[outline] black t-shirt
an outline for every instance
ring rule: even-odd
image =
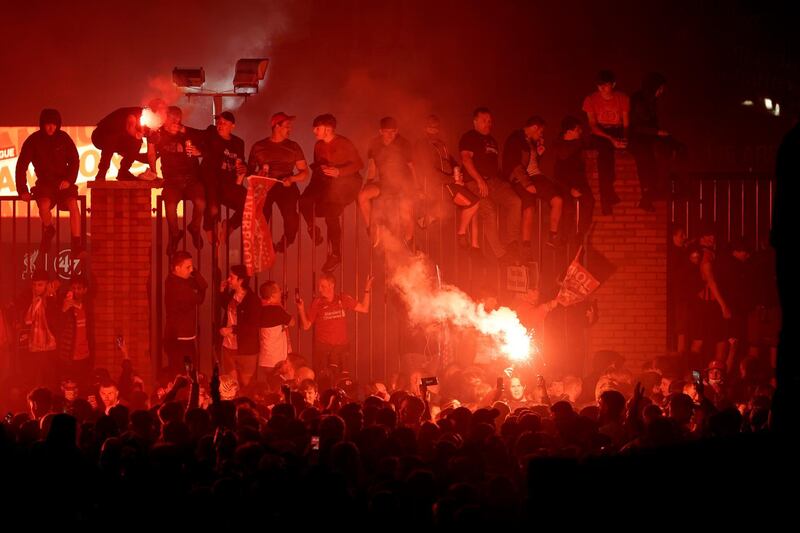
[[[582,155],[585,145],[583,141],[579,139],[571,140],[558,139],[554,146],[555,159],[554,170],[554,178],[558,183],[567,187],[579,189],[584,188],[588,188],[588,181],[586,177],[585,166]]]
[[[260,328],[266,328],[278,326],[288,326],[292,319],[292,317],[284,308],[279,305],[262,305],[260,320]]]
[[[465,133],[461,138],[459,142],[459,152],[468,151],[473,152],[473,162],[477,170],[484,178],[491,179],[496,179],[499,174],[499,147],[493,136],[489,135],[484,135],[473,129]],[[464,172],[464,181],[473,181],[467,172]]]
[[[452,179],[455,163],[448,151],[446,144],[441,138],[435,137],[427,136],[418,140],[415,145],[414,155],[415,167],[418,173],[421,172],[427,177],[440,179],[448,181]]]
[[[384,183],[405,186],[411,184],[412,176],[409,164],[412,160],[412,148],[410,142],[398,134],[393,141],[387,145],[383,143],[381,137],[374,138],[370,143],[367,154],[368,159],[374,159],[380,181]]]
[[[129,116],[133,115],[136,119],[138,123],[143,111],[143,107],[126,107],[117,109],[102,119],[97,125],[97,129],[103,130],[107,130],[122,134],[126,134],[126,128]]]
[[[186,155],[186,143],[188,139],[198,147],[202,145],[202,140],[189,131],[172,134],[161,128],[148,139],[155,147],[157,157],[161,157],[161,165],[162,173],[165,179],[188,178],[199,178],[200,158]]]
[[[245,143],[242,139],[234,135],[229,139],[225,139],[219,135],[215,127],[211,125],[204,132],[203,158],[202,165],[204,178],[207,182],[216,181],[236,181],[236,159],[244,160]]]
[[[269,165],[268,176],[272,178],[281,179],[292,175],[297,161],[305,160],[305,156],[299,144],[289,139],[286,139],[279,143],[275,143],[268,138],[264,138],[253,145],[248,160],[248,165],[252,172],[258,173],[261,166],[265,164]]]

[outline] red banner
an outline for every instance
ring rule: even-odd
[[[244,183],[247,188],[247,194],[243,212],[242,227],[244,264],[250,275],[270,269],[274,263],[276,255],[274,250],[270,226],[263,213],[263,208],[267,194],[276,181],[270,178],[252,175],[245,178]]]
[[[599,287],[600,283],[585,267],[579,263],[577,256],[568,268],[556,299],[559,304],[566,307],[578,303],[586,298]]]

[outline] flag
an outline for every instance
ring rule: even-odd
[[[244,206],[242,220],[243,254],[245,267],[250,275],[270,269],[274,263],[276,255],[273,245],[270,226],[263,213],[263,208],[268,191],[276,184],[278,180],[261,176],[252,175],[245,178],[244,183],[247,188],[247,193]]]
[[[579,261],[582,251],[582,247],[568,268],[556,299],[559,304],[565,307],[573,305],[584,300],[599,287],[600,283]]]

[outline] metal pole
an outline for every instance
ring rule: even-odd
[[[156,242],[155,246],[156,268],[156,332],[156,347],[153,359],[153,374],[157,377],[161,368],[163,344],[162,333],[162,324],[163,318],[162,314],[163,302],[163,271],[162,267],[163,259],[163,224],[162,195],[158,195],[156,201]]]

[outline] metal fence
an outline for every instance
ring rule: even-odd
[[[426,359],[439,358],[443,342],[438,335],[429,335],[407,323],[404,305],[390,286],[385,253],[382,247],[373,248],[355,203],[345,209],[340,221],[342,225],[342,264],[336,270],[337,290],[361,299],[367,274],[375,275],[371,299],[371,312],[366,315],[358,314],[348,322],[352,361],[357,379],[367,381],[388,379],[399,370],[402,358],[407,354],[422,354]],[[475,296],[485,289],[498,293],[501,304],[508,303],[513,295],[506,287],[505,270],[462,250],[457,244],[454,208],[450,216],[415,231],[416,248],[440,271],[442,283],[454,285]],[[296,313],[293,293],[296,288],[308,305],[315,294],[318,277],[327,254],[326,243],[315,247],[302,219],[297,238],[286,253],[278,253],[271,270],[254,274],[251,287],[256,293],[261,283],[269,280],[277,282],[282,289],[287,312]],[[186,233],[180,248],[190,252],[195,259],[195,266],[209,283],[209,292],[199,311],[199,340],[201,367],[207,370],[214,355],[212,340],[220,318],[217,306],[218,276],[213,273],[218,265],[224,279],[231,265],[242,263],[242,230],[237,228],[221,246],[220,259],[215,263],[208,241],[198,255]],[[544,245],[547,221],[546,212],[538,205],[538,215],[535,219],[531,255],[535,260],[528,265],[534,284],[540,278],[554,281],[563,271],[578,249],[571,244],[552,253]],[[162,197],[158,197],[155,213],[153,262],[155,279],[160,280],[154,287],[154,354],[162,353],[161,333],[163,328],[163,282],[169,270],[165,247],[168,237]],[[291,335],[293,350],[310,360],[311,334],[296,327]],[[275,243],[283,234],[283,222],[277,207],[273,207],[270,227]],[[231,213],[224,207],[220,216],[227,218]],[[178,221],[186,231],[187,216]],[[323,219],[315,219],[325,232]],[[565,344],[569,336],[565,331],[562,337]]]

